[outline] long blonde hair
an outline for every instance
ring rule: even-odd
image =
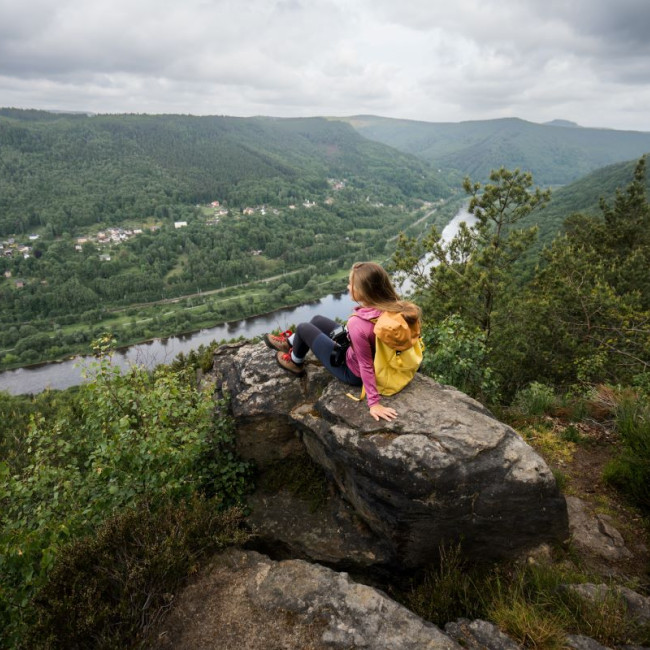
[[[353,265],[350,272],[350,284],[352,288],[354,300],[368,306],[374,307],[382,311],[401,313],[409,324],[415,324],[421,317],[421,309],[413,303],[401,299],[395,289],[387,272],[380,265],[373,262],[358,262]]]

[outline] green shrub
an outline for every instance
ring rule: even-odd
[[[61,549],[46,582],[37,592],[32,601],[32,624],[19,644],[21,648],[55,650],[73,648],[93,650],[137,647],[169,607],[175,593],[189,576],[195,572],[202,557],[230,545],[242,543],[247,537],[240,526],[241,514],[239,510],[221,511],[218,500],[207,500],[194,496],[179,502],[166,498],[160,503],[145,502],[110,519],[101,526],[95,535],[83,538]]]
[[[525,416],[540,416],[552,412],[556,404],[556,399],[554,391],[552,387],[537,382],[533,382],[526,388],[518,391],[513,402],[513,408]]]
[[[436,324],[426,326],[423,331],[425,348],[422,371],[441,383],[450,385],[474,397],[490,403],[498,401],[498,385],[492,369],[488,366],[488,352],[483,333],[478,329],[467,326],[459,316],[453,315]]]
[[[564,441],[579,444],[585,442],[586,438],[582,435],[577,427],[571,424],[565,428],[561,431],[560,436]]]
[[[248,489],[249,468],[234,455],[232,421],[224,416],[216,416],[211,389],[197,389],[194,369],[160,366],[152,373],[136,366],[123,375],[104,356],[90,371],[95,379],[79,388],[74,400],[64,401],[56,411],[32,410],[27,430],[14,437],[16,453],[9,453],[0,464],[0,627],[7,638],[21,632],[32,594],[45,583],[61,551],[70,542],[90,534],[107,519],[144,501],[173,499],[180,502],[201,493],[214,498],[222,509],[238,502]],[[5,450],[13,441],[9,438],[4,441]],[[105,341],[103,353],[111,345]],[[14,422],[25,421],[22,414]]]
[[[616,427],[621,439],[622,450],[606,467],[604,473],[605,480],[615,486],[630,498],[633,503],[648,513],[650,512],[650,401],[646,398],[633,394],[624,394],[615,411],[616,421]]]

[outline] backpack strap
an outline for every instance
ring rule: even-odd
[[[346,396],[353,400],[359,402],[364,400],[366,394],[365,389],[365,387],[362,383],[362,388],[361,393],[359,397],[356,397],[350,393],[351,392],[346,393]]]

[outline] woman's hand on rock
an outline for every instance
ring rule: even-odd
[[[390,407],[386,407],[380,404],[376,404],[370,407],[370,413],[373,418],[378,421],[382,419],[389,421],[393,420],[397,417],[397,413],[394,409]]]

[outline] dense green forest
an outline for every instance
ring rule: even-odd
[[[413,210],[342,199],[323,205],[252,209],[245,214],[228,212],[215,220],[213,207],[175,212],[173,218],[184,217],[187,225],[177,229],[168,217],[155,227],[143,224],[139,234],[118,229],[89,232],[81,239],[72,237],[40,238],[32,242],[26,257],[18,251],[18,244],[5,245],[11,256],[0,256],[0,366],[22,365],[87,350],[88,342],[106,330],[112,331],[121,344],[198,329],[314,299],[345,286],[344,271],[357,259],[386,259],[398,233],[434,210],[426,206]],[[126,236],[131,233],[127,239],[108,244],[107,233]]]
[[[450,316],[460,332],[477,337],[487,356],[478,364],[492,379],[488,384],[507,400],[524,385],[537,380],[564,387],[585,383],[610,383],[650,388],[650,221],[650,208],[647,200],[646,157],[637,161],[630,183],[610,200],[602,200],[599,214],[575,213],[568,215],[561,231],[544,250],[531,274],[521,274],[521,261],[535,244],[539,229],[527,221],[531,214],[547,206],[552,193],[533,186],[532,175],[520,171],[494,170],[487,184],[465,182],[465,189],[471,197],[468,210],[478,219],[471,227],[463,223],[455,239],[445,244],[435,226],[425,238],[401,237],[392,268],[412,278],[431,322],[438,324]],[[439,264],[424,268],[419,260],[431,255]],[[482,382],[476,377],[468,382],[466,389],[476,392]]]
[[[380,130],[394,144],[425,157],[434,149],[440,154],[434,166],[362,136],[349,125],[337,120],[125,115],[70,115],[0,108],[0,367],[13,367],[82,352],[101,331],[112,331],[121,345],[195,329],[315,298],[344,286],[341,273],[356,258],[386,259],[392,252],[396,235],[418,224],[442,226],[462,200],[461,173],[499,158],[491,147],[497,143],[507,162],[517,161],[541,172],[541,186],[553,181],[544,171],[551,168],[561,182],[588,168],[646,146],[646,135],[532,124],[516,120],[440,125],[368,118],[351,120],[359,132],[376,138]],[[632,178],[634,163],[626,162],[599,170],[554,192],[550,204],[523,217],[522,225],[539,227],[539,236],[519,261],[521,275],[531,277],[542,246],[549,246],[568,215],[577,212],[596,214],[601,196],[611,199]],[[124,237],[116,243],[100,236],[118,232]],[[473,152],[466,162],[443,157]],[[527,157],[517,158],[520,148]]]
[[[328,178],[345,179],[349,186],[376,201],[394,204],[416,197],[437,199],[450,193],[446,183],[427,165],[415,158],[359,136],[349,125],[319,118],[293,119],[127,115],[82,116],[0,108],[0,235],[26,234],[39,227],[52,236],[74,232],[77,228],[99,223],[117,226],[125,220],[162,216],[168,208],[218,200],[232,208],[263,204],[286,205],[325,195],[329,191]]]
[[[551,202],[542,210],[533,210],[523,223],[527,225],[537,225],[539,229],[538,241],[540,245],[550,245],[558,232],[562,231],[565,219],[572,214],[579,213],[597,216],[601,214],[601,199],[611,201],[616,195],[617,191],[621,191],[631,183],[634,177],[636,161],[626,161],[601,168],[568,185],[553,190]],[[644,183],[646,191],[650,193],[650,176],[646,176]]]
[[[615,163],[635,159],[650,151],[650,133],[561,126],[552,123],[544,125],[513,118],[455,123],[435,123],[393,119],[371,116],[357,116],[346,119],[363,136],[415,155],[441,169],[453,168],[477,181],[486,181],[491,170],[502,166],[508,169],[517,168],[531,172],[536,182],[543,186],[567,184],[599,168]]]

